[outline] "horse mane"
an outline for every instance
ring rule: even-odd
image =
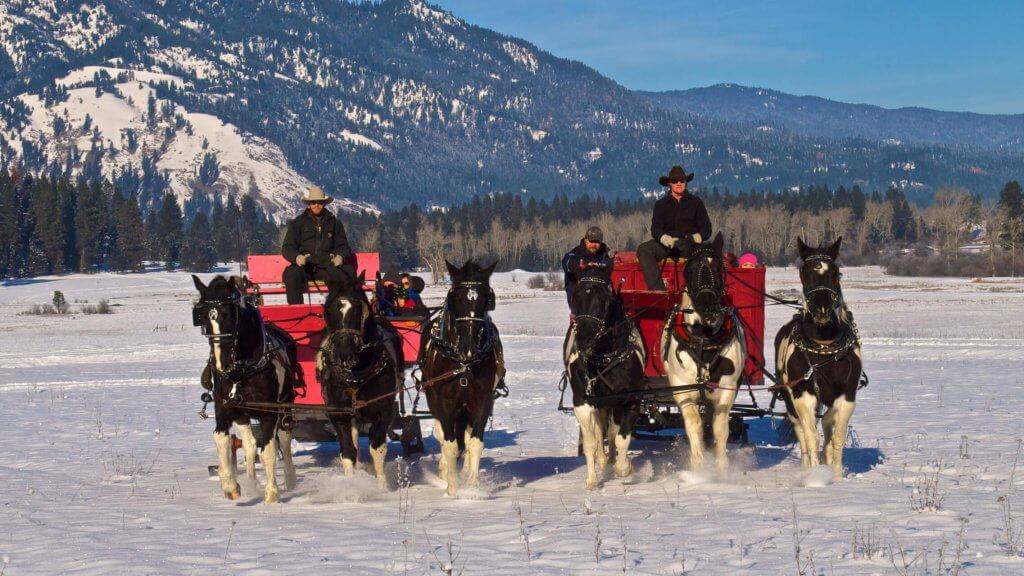
[[[471,258],[466,260],[462,267],[456,270],[459,281],[487,282],[492,274],[495,263],[493,263],[489,266],[485,266]]]

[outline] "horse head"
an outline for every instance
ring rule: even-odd
[[[717,332],[725,320],[726,312],[723,302],[724,292],[723,237],[719,232],[713,240],[691,246],[684,255],[686,259],[684,270],[685,293],[689,298],[695,320],[710,332]]]
[[[233,276],[229,278],[217,276],[206,286],[197,276],[193,275],[193,280],[200,297],[193,307],[193,325],[201,327],[203,333],[209,340],[215,369],[221,372],[231,371],[240,359],[247,359],[259,354],[263,336],[259,324],[258,312],[246,294],[248,280],[243,277]]]
[[[838,257],[842,238],[840,237],[829,246],[813,248],[807,246],[801,238],[797,239],[799,255],[802,261],[799,274],[801,280],[804,297],[804,310],[816,325],[823,326],[837,321],[843,304],[840,282],[841,274],[836,261]]]
[[[589,350],[607,329],[612,311],[613,297],[611,285],[610,271],[604,272],[587,268],[578,276],[576,286],[573,290],[570,308],[576,323],[576,345],[579,350]]]
[[[324,318],[329,337],[329,344],[325,352],[334,365],[350,369],[358,364],[360,355],[364,350],[376,343],[372,310],[363,288],[365,277],[364,273],[360,272],[359,276],[353,279],[347,276],[340,282],[332,282],[329,286],[329,292],[324,304]]]
[[[452,286],[448,293],[445,304],[449,335],[459,355],[469,361],[474,360],[479,352],[484,346],[485,331],[489,322],[488,313],[495,309],[495,295],[489,283],[490,278],[496,266],[496,261],[486,268],[471,260],[467,260],[461,268],[446,261],[448,271]]]

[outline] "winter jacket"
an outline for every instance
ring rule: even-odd
[[[290,262],[295,263],[296,257],[301,254],[309,254],[308,261],[322,267],[330,266],[332,254],[347,259],[353,255],[342,223],[331,212],[324,210],[319,217],[314,217],[308,209],[289,223],[282,247],[282,255]]]
[[[704,205],[701,199],[687,192],[677,201],[671,193],[667,193],[656,202],[653,209],[651,232],[652,236],[655,240],[664,244],[663,236],[670,236],[676,238],[692,238],[692,234],[700,234],[702,242],[710,239],[712,230],[711,223]]]
[[[603,242],[596,253],[589,252],[581,239],[580,244],[565,254],[562,260],[562,266],[564,274],[564,284],[568,299],[571,303],[572,292],[576,284],[579,272],[587,268],[599,270],[604,273],[610,274],[614,265],[607,246]]]

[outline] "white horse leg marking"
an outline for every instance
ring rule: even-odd
[[[266,478],[266,482],[264,504],[270,504],[278,501],[278,489],[276,477],[277,441],[276,437],[272,437],[268,443],[264,446],[262,453],[262,459]]]
[[[677,395],[676,400],[684,420],[684,425],[690,447],[690,469],[696,471],[702,467],[704,458],[703,422],[697,404],[697,394],[693,392],[686,392]]]
[[[278,431],[278,444],[281,452],[284,469],[285,489],[289,491],[294,489],[297,481],[292,452],[292,436],[290,431],[282,429]]]
[[[597,432],[596,411],[592,405],[586,404],[574,408],[574,412],[579,422],[583,446],[583,451],[587,466],[587,474],[584,489],[591,490],[597,487],[598,483],[596,468],[597,451],[601,449],[598,438],[599,432]]]
[[[805,467],[814,467],[820,464],[818,452],[818,437],[815,412],[817,405],[817,399],[814,395],[805,392],[798,398],[794,398],[793,402],[797,416],[796,428],[800,430],[797,435],[801,445],[802,462]]]
[[[831,466],[837,478],[843,475],[843,451],[845,446],[849,423],[855,408],[855,402],[848,401],[844,396],[840,396],[834,403],[830,411],[835,411],[834,424],[833,432],[831,437],[832,457]]]
[[[595,409],[595,430],[597,446],[596,459],[596,465],[599,471],[603,471],[607,466],[609,461],[609,457],[605,450],[605,439],[610,437],[607,434],[608,424],[610,417],[610,409]]]
[[[718,391],[713,404],[712,431],[714,438],[714,450],[716,461],[716,468],[719,473],[725,473],[728,468],[727,446],[729,435],[729,413],[735,398],[736,391]],[[731,387],[738,387],[738,382],[723,385]]]
[[[832,443],[832,437],[834,429],[835,417],[834,404],[833,407],[829,407],[822,416],[821,423],[824,441],[823,446],[823,457],[826,466],[832,467],[833,458]]]
[[[615,434],[610,437],[609,445],[615,447],[614,473],[617,477],[624,478],[630,476],[633,471],[632,463],[629,458],[628,452],[631,441],[631,434],[624,437],[618,434],[618,428]]]
[[[236,480],[236,475],[235,466],[231,456],[232,449],[231,445],[232,441],[229,433],[214,432],[214,437],[219,459],[219,477],[223,493],[228,499],[235,500],[240,497],[240,488]]]
[[[459,453],[459,449],[457,441],[453,438],[442,443],[442,464],[445,470],[443,474],[447,484],[446,494],[451,497],[456,496],[458,485],[458,478],[457,461]]]
[[[245,453],[246,460],[245,464],[246,470],[246,474],[249,479],[256,480],[255,468],[257,449],[257,442],[252,431],[251,425],[247,424],[235,424],[239,430],[239,434]]]
[[[349,432],[353,443],[355,452],[354,459],[349,459],[343,456],[342,455],[341,461],[343,474],[346,476],[352,475],[358,463],[359,455],[359,449],[358,438],[359,440],[358,426],[354,418],[351,423]]]
[[[484,447],[483,440],[472,436],[472,428],[467,426],[467,432],[465,440],[466,450],[464,466],[467,476],[467,486],[476,486],[478,482],[480,461],[482,456],[482,452]]]
[[[433,434],[441,446],[443,447],[445,443],[444,431],[440,420],[436,419],[434,421]],[[442,449],[438,469],[439,476],[441,480],[447,482],[446,473],[447,475],[447,467],[444,450]]]
[[[377,478],[378,486],[382,489],[386,487],[385,462],[387,451],[387,443],[386,441],[377,448],[370,447],[370,452],[376,478]]]

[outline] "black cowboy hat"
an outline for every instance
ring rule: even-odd
[[[681,166],[677,165],[672,167],[667,176],[663,176],[658,180],[662,186],[668,186],[671,181],[682,181],[689,182],[694,178],[694,173],[687,173]]]

